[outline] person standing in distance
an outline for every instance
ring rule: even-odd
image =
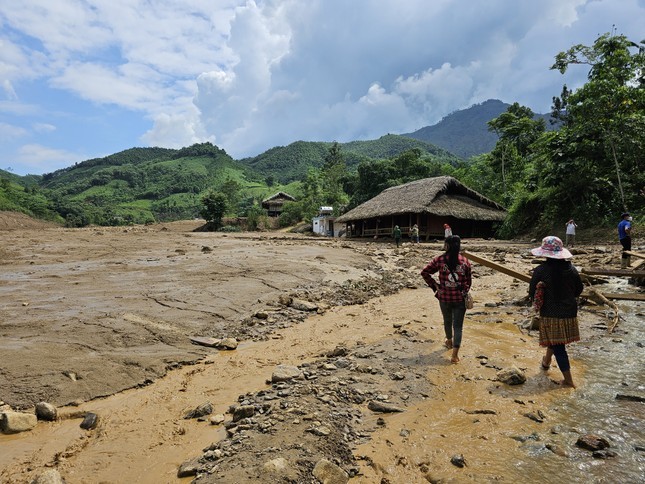
[[[631,256],[625,252],[627,251],[631,251],[631,241],[632,219],[629,213],[626,212],[621,215],[621,220],[618,225],[618,233],[619,241],[623,249],[621,256],[621,269],[629,268],[631,261]]]
[[[471,264],[465,257],[460,254],[460,236],[452,235],[445,240],[445,252],[431,260],[427,266],[421,271],[421,275],[427,284],[434,292],[437,299],[442,313],[446,339],[444,343],[447,349],[452,349],[451,363],[459,363],[459,351],[461,344],[463,323],[466,311],[465,300],[465,295],[470,289],[472,283]],[[438,282],[431,275],[439,271]]]
[[[575,223],[573,219],[570,219],[566,224],[566,246],[569,247],[573,247],[575,243],[575,237],[577,224]]]
[[[562,385],[575,388],[570,369],[570,364],[566,348],[567,344],[580,340],[579,329],[577,317],[577,298],[582,292],[583,286],[579,273],[568,259],[572,258],[572,254],[564,247],[560,238],[553,236],[548,236],[543,239],[541,246],[530,251],[535,256],[546,257],[546,261],[535,268],[529,286],[529,296],[539,313],[539,345],[547,348],[541,362],[542,369],[546,371],[550,368],[553,355],[563,376]]]
[[[398,225],[395,225],[395,226],[393,230],[393,237],[394,237],[397,248],[401,245],[400,244],[402,232]]]

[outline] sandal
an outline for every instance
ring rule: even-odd
[[[550,365],[545,365],[544,360],[544,356],[541,361],[541,366],[544,371],[546,371],[550,369]]]

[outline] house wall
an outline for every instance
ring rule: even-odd
[[[451,217],[439,217],[427,214],[414,214],[410,213],[395,216],[355,221],[351,222],[352,230],[348,231],[348,237],[391,237],[394,226],[399,225],[404,239],[409,237],[410,228],[416,223],[419,227],[420,240],[441,239],[445,236],[443,225],[447,222],[451,227],[454,234],[466,238],[478,237],[482,238],[494,236],[494,223],[496,222],[458,219]]]
[[[341,230],[344,229],[345,224],[335,223],[335,217],[323,216],[318,217],[314,217],[312,221],[312,226],[314,234],[328,236],[338,237]]]

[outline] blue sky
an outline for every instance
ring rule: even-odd
[[[552,97],[559,94],[564,83],[574,88],[584,82],[588,70],[581,66],[562,75],[549,69],[557,53],[577,44],[591,45],[599,34],[614,30],[637,42],[645,38],[645,0],[106,0],[0,0],[0,167],[21,175],[44,173],[137,146],[181,147],[209,140],[237,159],[258,154],[269,148],[297,141],[346,141],[377,138],[385,134],[410,132],[439,121],[446,115],[492,98],[521,103],[540,113],[549,112]]]

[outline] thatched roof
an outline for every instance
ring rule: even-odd
[[[496,221],[500,221],[505,218],[506,212],[502,206],[462,184],[455,178],[448,176],[444,176],[418,180],[386,189],[377,196],[337,218],[336,221],[342,223],[373,218],[411,213],[430,214],[443,217],[451,216],[460,219]]]
[[[265,206],[265,204],[269,205],[269,202],[278,202],[278,203],[286,201],[296,201],[295,197],[294,197],[290,195],[285,192],[280,191],[269,197],[268,197],[262,201],[262,205]]]

